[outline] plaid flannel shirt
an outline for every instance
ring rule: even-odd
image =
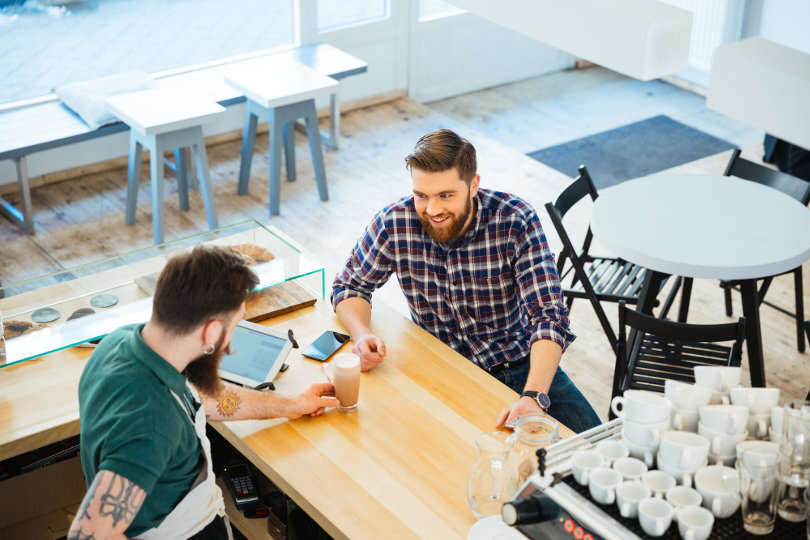
[[[555,341],[564,349],[576,338],[569,330],[569,321],[554,260],[536,212],[527,202],[506,193],[479,189],[477,196],[477,214],[470,228],[461,238],[449,243],[438,244],[425,231],[418,219],[412,196],[408,196],[386,207],[377,214],[355,246],[343,269],[334,280],[331,299],[333,307],[346,298],[361,297],[371,303],[372,292],[386,282],[392,273],[396,274],[408,302],[413,320],[420,326],[484,369],[529,355],[531,344],[540,339]]]

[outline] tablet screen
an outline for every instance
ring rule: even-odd
[[[283,353],[288,340],[240,325],[235,327],[230,343],[231,355],[224,355],[219,367],[220,370],[258,383],[265,381],[272,370],[273,376],[278,370],[273,367],[283,362]]]

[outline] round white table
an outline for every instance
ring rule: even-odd
[[[794,199],[777,190],[749,181],[718,175],[688,174],[661,174],[628,181],[602,191],[594,204],[591,221],[593,234],[603,246],[620,257],[655,271],[650,272],[639,302],[640,311],[651,312],[655,298],[646,291],[658,290],[653,285],[667,274],[696,278],[740,280],[744,315],[746,319],[746,339],[752,386],[765,386],[765,379],[758,307],[756,299],[756,280],[792,270],[810,259],[810,210]]]

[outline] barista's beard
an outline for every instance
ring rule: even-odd
[[[215,345],[214,352],[208,355],[203,354],[194,359],[186,368],[183,373],[191,384],[202,393],[209,396],[219,396],[223,389],[222,382],[219,376],[218,371],[219,364],[228,347],[224,347],[225,334],[225,330],[223,329]]]

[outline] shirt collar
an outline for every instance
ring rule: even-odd
[[[141,335],[145,322],[135,326],[130,342],[131,349],[138,360],[152,371],[159,380],[178,395],[183,395],[186,387],[186,379],[184,375],[179,372],[168,362],[149,347],[144,341]]]

